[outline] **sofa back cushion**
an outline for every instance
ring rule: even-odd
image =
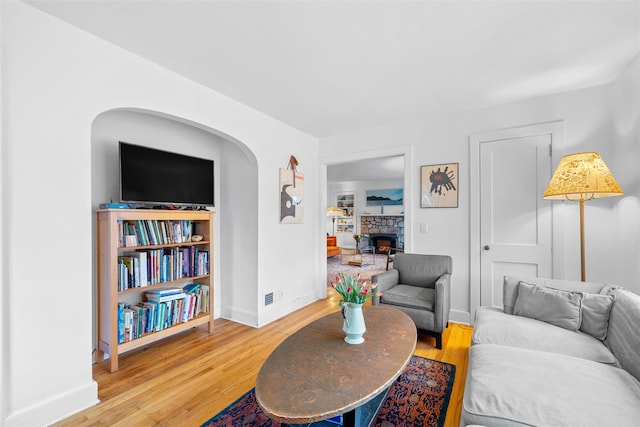
[[[514,314],[514,308],[518,293],[518,288],[521,281],[534,285],[543,286],[551,288],[573,292],[599,293],[605,285],[600,283],[573,281],[556,279],[504,276],[503,289],[503,309],[506,314]]]
[[[395,256],[393,266],[399,273],[399,283],[407,285],[433,288],[437,280],[444,274],[452,274],[452,257],[444,255],[430,255],[403,253],[397,253]]]
[[[534,285],[521,281],[518,288],[518,294],[514,308],[514,315],[526,317],[538,320],[573,331],[577,331],[581,323],[581,306],[582,294],[560,290]]]
[[[605,342],[618,360],[622,368],[631,373],[634,377],[640,381],[640,296],[623,289],[613,289],[609,292],[615,296],[615,300],[611,308],[607,335]]]
[[[580,330],[593,336],[601,341],[605,339],[607,334],[610,311],[615,298],[613,295],[607,295],[584,293],[581,304],[582,320]]]
[[[333,246],[333,247],[337,246],[337,237],[335,236],[327,236],[327,246],[329,247]]]

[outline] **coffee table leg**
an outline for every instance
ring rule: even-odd
[[[390,387],[380,393],[370,401],[352,410],[347,412],[342,415],[342,427],[370,427],[373,423],[379,410],[380,410],[389,391]],[[282,423],[282,427],[332,427],[336,425],[332,422],[326,421],[319,421],[319,422],[300,424],[288,424]]]
[[[358,425],[360,424],[356,424],[356,418],[360,418],[356,416],[356,410],[352,410],[343,414],[343,427],[354,427]]]

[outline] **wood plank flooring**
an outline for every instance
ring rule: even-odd
[[[223,319],[215,320],[215,332],[209,336],[204,325],[152,345],[122,355],[119,362],[120,370],[112,375],[108,371],[108,362],[93,365],[93,377],[97,381],[100,403],[54,425],[61,426],[199,426],[254,386],[260,367],[275,347],[292,333],[314,320],[339,309],[337,294],[331,289],[329,298],[314,303],[260,329],[252,328]],[[456,365],[456,376],[446,419],[446,426],[458,426],[460,416],[472,326],[450,324],[443,339],[443,350],[436,350],[434,338],[419,337],[415,354]]]

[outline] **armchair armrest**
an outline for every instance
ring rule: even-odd
[[[451,274],[442,274],[435,284],[435,301],[434,305],[435,325],[436,332],[443,332],[449,322],[450,302]]]
[[[373,275],[371,279],[372,283],[377,283],[376,292],[383,292],[389,289],[398,284],[399,278],[399,274],[398,270],[394,269]],[[374,295],[372,299],[372,305],[379,305],[380,297]]]

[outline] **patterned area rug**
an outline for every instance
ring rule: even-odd
[[[448,406],[455,375],[455,366],[450,364],[413,355],[405,370],[392,386],[373,424],[374,427],[419,426],[443,426]],[[254,389],[251,389],[221,412],[203,424],[202,427],[230,427],[234,426],[281,427],[280,423],[269,419],[262,411],[256,401]]]
[[[371,280],[372,275],[386,271],[386,256],[381,254],[372,255],[370,254],[363,254],[363,265],[361,266],[348,265],[348,260],[353,258],[353,256],[345,256],[345,260],[342,260],[340,255],[335,256],[327,259],[327,286],[331,283],[340,272],[350,276],[354,276],[360,273],[363,280]]]

